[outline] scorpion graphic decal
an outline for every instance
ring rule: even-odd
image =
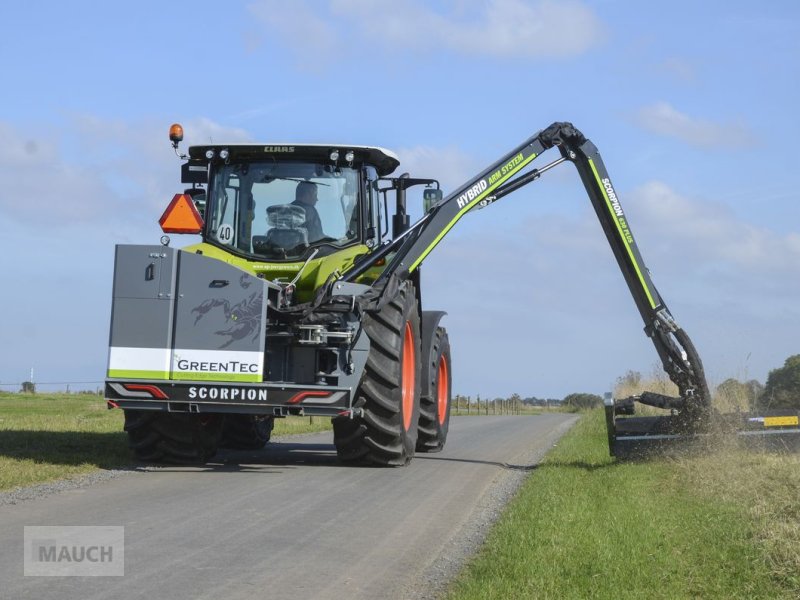
[[[231,306],[230,302],[226,299],[218,298],[207,299],[191,311],[195,318],[195,325],[207,314],[218,307],[222,308],[226,323],[230,324],[226,329],[218,330],[213,333],[228,339],[220,346],[220,350],[226,348],[236,341],[252,335],[252,341],[257,340],[260,330],[263,295],[260,290],[250,294],[247,298]],[[249,287],[249,280],[246,285],[241,287]]]

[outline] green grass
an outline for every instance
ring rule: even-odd
[[[290,417],[275,419],[275,424],[272,436],[288,435],[328,431],[332,430],[331,420],[330,417],[299,417],[294,416]]]
[[[104,398],[91,394],[14,394],[0,392],[0,491],[84,474],[100,469],[108,469],[128,465],[133,462],[127,446],[127,436],[123,431],[124,418],[122,410],[107,410]],[[291,417],[276,420],[274,436],[329,430],[331,426],[329,418],[315,417],[312,424],[308,417]]]
[[[769,542],[794,540],[778,528],[765,537],[764,524],[753,514],[747,502],[749,485],[727,485],[725,470],[711,472],[710,457],[654,460],[646,462],[616,464],[608,455],[602,410],[586,414],[534,471],[489,536],[485,546],[454,584],[448,597],[452,600],[479,598],[665,598],[796,598],[800,587],[791,563],[797,558],[798,546],[779,542],[777,552],[772,551]],[[787,501],[797,481],[796,462],[793,482],[784,484],[777,498]],[[798,515],[796,494],[790,520]],[[778,515],[780,503],[769,503]]]
[[[100,468],[111,468],[130,463],[126,437],[123,431],[123,411],[108,411],[104,399],[95,395],[39,394],[33,395],[0,393],[0,490],[29,485],[90,472]]]

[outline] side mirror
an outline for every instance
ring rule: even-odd
[[[442,200],[443,194],[441,189],[433,188],[426,188],[423,192],[423,204],[424,212],[427,213]]]

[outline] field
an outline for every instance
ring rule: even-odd
[[[588,413],[534,471],[490,535],[486,545],[454,585],[449,600],[485,598],[798,598],[800,587],[800,461],[798,457],[746,453],[732,448],[718,448],[702,456],[654,459],[646,462],[618,463],[608,456],[602,410]]]
[[[108,410],[102,397],[92,394],[22,394],[0,393],[0,491],[88,473],[100,468],[107,469],[129,466],[132,462],[127,445],[127,436],[123,431],[123,412],[119,410]],[[316,417],[312,423],[309,418],[292,417],[277,420],[273,434],[277,436],[330,429],[330,419]]]

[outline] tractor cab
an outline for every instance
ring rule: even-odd
[[[188,154],[179,154],[178,147],[183,138],[183,127],[175,123],[170,129],[170,140],[177,155],[183,160],[181,181],[192,186],[175,196],[159,221],[164,232],[201,234],[202,242],[182,249],[212,257],[291,290],[295,301],[307,302],[332,275],[364,266],[368,259],[409,228],[409,216],[406,210],[406,189],[423,184],[425,211],[443,199],[438,181],[431,179],[411,179],[408,174],[390,177],[400,164],[394,152],[378,147],[338,144],[216,144],[189,147]],[[358,282],[369,284],[382,272],[382,267],[370,268],[371,260]],[[390,217],[386,193],[394,191],[396,212]],[[170,239],[166,235],[161,242],[168,245]]]
[[[382,215],[378,180],[393,171],[400,163],[392,152],[380,148],[340,145],[226,145],[192,146],[183,169],[183,181],[196,186],[187,191],[204,220],[202,231],[204,242],[226,252],[251,261],[304,261],[313,253],[320,258],[342,249],[357,246],[375,247],[388,232],[386,215]]]

